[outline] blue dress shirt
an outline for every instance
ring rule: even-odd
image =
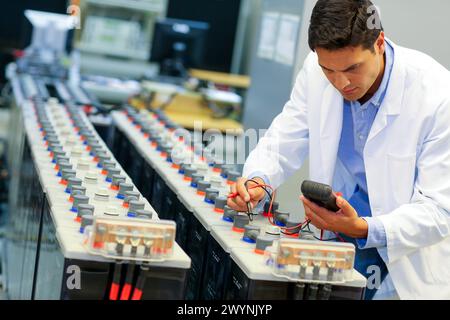
[[[338,155],[344,166],[354,178],[359,188],[359,192],[364,192],[367,196],[368,192],[363,154],[363,151],[373,123],[377,114],[378,110],[384,99],[386,93],[390,78],[394,60],[394,52],[392,47],[386,41],[386,64],[384,76],[380,87],[371,99],[362,105],[357,101],[348,101],[344,100],[344,107],[343,128],[340,142]],[[358,244],[360,248],[374,248],[386,246],[386,236],[384,228],[381,222],[376,218],[371,217],[371,212],[357,212],[367,221],[369,228],[369,233],[367,239],[358,239]],[[367,204],[370,211],[370,206],[368,202]]]
[[[383,225],[379,219],[371,216],[370,202],[368,195],[368,190],[363,153],[371,128],[380,107],[386,94],[390,79],[394,60],[394,51],[390,44],[386,42],[386,62],[384,75],[380,86],[377,91],[370,100],[362,104],[357,101],[350,101],[344,100],[343,120],[343,124],[338,154],[339,158],[348,172],[353,176],[357,186],[353,195],[348,201],[368,224],[368,235],[367,239],[346,239],[353,242],[357,245],[357,255],[355,263],[355,267],[358,271],[367,276],[367,267],[374,264],[380,266],[383,274],[383,279],[387,274],[387,269],[385,265],[388,261],[386,254],[380,257],[376,248],[381,248],[387,246],[386,233]],[[372,298],[376,290],[368,290],[365,298]]]

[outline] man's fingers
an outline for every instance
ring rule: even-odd
[[[309,216],[307,216],[310,221],[310,223],[316,227],[316,228],[324,230],[327,230],[326,224],[318,217],[313,215]]]
[[[305,214],[307,218],[312,218],[310,217],[314,218],[314,214],[311,209],[312,208],[310,208],[305,204],[304,203]]]
[[[234,200],[236,199],[230,199],[232,198],[228,199],[227,204],[230,208],[236,211],[242,211],[242,209]]]
[[[235,205],[231,198],[228,198],[227,201],[227,206],[233,209],[234,209],[234,205]]]
[[[260,200],[264,198],[264,191],[259,188],[255,188],[247,190],[245,184],[247,179],[243,178],[239,178],[236,184],[230,185],[230,193],[237,195],[233,198],[229,198],[227,202],[228,206],[233,209],[239,211],[247,211],[247,203],[249,202],[252,209],[257,205]],[[256,184],[252,182],[247,183],[247,188],[255,185]]]
[[[245,201],[244,200],[241,196],[238,196],[234,199],[236,203],[240,208],[245,208],[245,211],[248,211],[246,210],[247,206],[247,202]]]
[[[341,209],[341,212],[345,215],[349,216],[354,215],[354,209],[347,200],[346,200],[342,197],[340,196],[336,198],[336,202],[337,206]]]
[[[258,201],[264,198],[264,191],[260,188],[255,188],[248,190],[248,192],[250,196],[251,200],[254,200]]]
[[[246,202],[250,201],[250,196],[245,186],[245,179],[240,179],[236,185],[237,187],[237,191],[239,194],[244,200]]]
[[[320,229],[327,229],[328,223],[320,216],[314,211],[312,207],[310,207],[308,203],[304,201],[303,202],[305,210],[305,214],[307,218],[311,220],[311,223],[315,226]]]
[[[310,208],[305,207],[305,217],[309,220],[311,224],[320,229],[324,228],[323,227],[319,220],[318,220],[316,215],[314,214]]]
[[[332,213],[326,209],[323,208],[319,206],[315,205],[310,207],[313,214],[314,214],[328,225],[334,225],[336,220],[339,217],[333,213]]]
[[[301,198],[304,204],[305,204],[309,207],[316,213],[320,213],[323,215],[332,213],[332,212],[322,207],[311,201],[303,196],[301,196]]]
[[[249,188],[256,185],[253,181],[249,181],[246,186],[247,179],[243,178],[239,178],[236,184],[231,185],[231,193],[236,193],[242,198],[244,202],[248,202],[252,200],[260,201],[263,197],[264,199],[264,190],[260,188]],[[249,189],[246,188],[248,187]]]
[[[236,198],[234,199],[229,198],[227,202],[227,204],[230,208],[239,212],[246,212],[247,210],[247,205],[242,199],[238,200],[239,202],[236,201]],[[258,203],[258,201],[251,201],[250,203],[251,209],[255,208]]]
[[[230,193],[236,193],[237,192],[236,185],[237,184],[232,184],[230,187]]]
[[[241,196],[238,195],[237,197],[233,198],[229,198],[227,202],[228,206],[235,210],[240,211],[247,211],[247,203],[243,200]]]

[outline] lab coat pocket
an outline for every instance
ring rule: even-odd
[[[415,176],[416,154],[401,155],[387,154],[388,166],[388,171],[390,182],[391,192],[395,201],[397,205],[402,205],[410,202],[413,193]]]
[[[447,238],[440,243],[423,249],[423,254],[426,258],[426,262],[431,275],[437,283],[444,284],[450,284],[450,268],[448,264],[450,255],[450,239]]]

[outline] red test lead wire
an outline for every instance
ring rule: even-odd
[[[129,283],[125,284],[123,288],[122,287],[121,297],[120,295],[120,300],[128,300],[131,292],[131,284],[127,284]]]
[[[272,208],[275,197],[275,192],[271,186],[264,184],[254,184],[256,185],[247,188],[247,190],[250,190],[256,188],[264,188],[262,187],[268,188],[272,191],[272,195],[268,211],[268,217],[267,215],[268,220],[271,225],[277,226],[273,221],[273,219]],[[284,231],[288,230],[292,230],[297,228],[302,227],[307,223],[308,223],[308,219],[305,220],[305,221],[296,226],[290,227],[279,227]],[[230,198],[235,198],[238,196],[238,192],[234,192],[236,193],[232,193],[227,197]],[[346,242],[345,241],[339,234],[335,232],[336,237],[342,242]],[[321,235],[320,239],[323,240],[323,230],[321,230]],[[337,196],[342,196],[342,194],[340,193],[336,193]]]
[[[133,293],[131,300],[141,300],[142,296],[142,291],[136,288]]]
[[[272,186],[264,184],[255,184],[255,185],[248,188],[247,190],[253,189],[256,188],[268,188],[272,191],[272,195],[268,211],[268,217],[267,215],[268,220],[271,225],[279,227],[273,221],[273,217],[272,210],[274,199],[275,201],[276,193]],[[300,227],[300,228],[304,226],[308,221],[307,218],[305,221],[295,226],[291,227],[281,227],[281,229],[285,231],[288,230],[293,230]],[[237,192],[230,194],[229,198],[233,198],[237,197],[238,193]]]
[[[114,270],[113,281],[111,285],[109,297],[110,300],[117,300],[119,295],[120,285],[121,271],[122,267],[121,263],[117,262],[115,265]]]
[[[119,288],[119,284],[113,283],[112,283],[110,291],[109,299],[112,300],[117,300],[120,287]]]
[[[128,300],[130,296],[132,288],[132,284],[134,272],[135,263],[131,263],[127,265],[129,266],[128,267],[126,275],[126,280],[121,293],[120,300]]]
[[[131,300],[141,300],[143,293],[143,291],[145,284],[149,267],[145,265],[141,265],[141,270],[138,278],[136,284]]]

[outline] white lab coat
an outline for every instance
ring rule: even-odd
[[[373,124],[364,151],[365,166],[372,216],[380,219],[386,231],[387,247],[377,249],[387,255],[389,261],[387,267],[400,299],[450,299],[450,72],[425,54],[398,46],[390,42],[394,48],[395,58],[389,86],[384,100]],[[298,76],[290,99],[257,146],[250,154],[244,167],[244,177],[256,172],[265,174],[272,186],[277,187],[300,168],[305,158],[309,153],[310,179],[332,185],[335,191],[342,191],[347,200],[356,186],[338,161],[337,156],[342,127],[343,111],[343,98],[326,78],[318,65],[316,53],[310,53]]]

